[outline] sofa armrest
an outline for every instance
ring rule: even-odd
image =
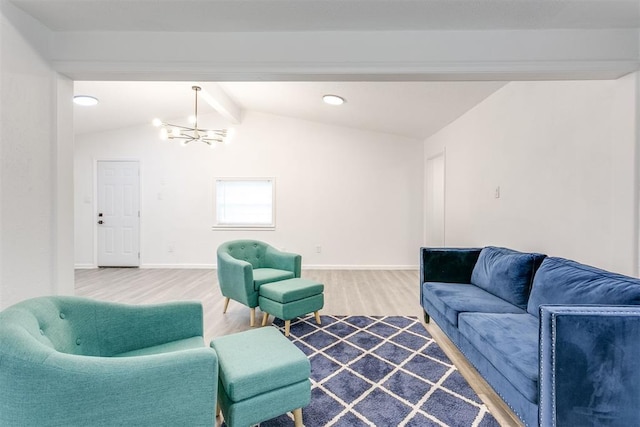
[[[602,425],[611,426],[622,426],[635,425],[640,417],[640,371],[637,364],[640,357],[640,306],[574,306],[544,305],[540,308],[539,375],[539,425],[550,426]]]
[[[101,356],[110,356],[121,353],[197,336],[203,336],[203,310],[200,302],[178,302],[150,305],[128,305],[95,301],[95,312],[97,339],[99,343]]]
[[[4,356],[1,361],[0,384],[0,425],[85,425],[98,426],[129,425],[145,426],[164,425],[215,425],[215,406],[218,382],[218,360],[215,351],[207,347],[149,356],[121,358],[87,357],[54,352],[42,363],[33,363],[11,356]]]
[[[294,272],[294,277],[299,278],[301,275],[301,255],[281,251],[273,247],[269,246],[266,251],[266,260],[268,267],[283,270]]]
[[[248,262],[243,260],[238,260],[227,253],[218,251],[217,260],[217,272],[219,284],[223,295],[247,305],[249,304],[249,296],[257,292],[254,290],[253,266]]]
[[[421,250],[420,267],[420,284],[427,282],[462,283],[470,283],[471,275],[480,254],[481,248],[426,248],[424,246]]]

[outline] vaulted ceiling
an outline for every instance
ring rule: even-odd
[[[455,119],[502,86],[503,82],[225,82],[218,85],[240,109],[240,121],[244,111],[251,110],[362,130],[387,133],[417,139],[425,139]],[[78,94],[88,94],[101,99],[96,107],[75,107],[75,129],[77,134],[151,123],[152,118],[185,118],[193,112],[194,94],[191,88],[192,84],[185,82],[76,82],[74,91]],[[338,94],[346,99],[346,103],[338,107],[325,104],[321,101],[324,94]],[[199,114],[217,113],[201,96],[199,103]],[[204,91],[211,87],[209,83],[203,86]]]
[[[153,117],[179,117],[192,106],[192,80],[216,85],[239,110],[253,110],[356,128],[423,139],[452,121],[512,79],[595,78],[615,78],[638,68],[640,57],[640,2],[634,0],[114,0],[11,0],[47,30],[41,38],[56,69],[76,80],[76,93],[94,94],[102,101],[96,109],[76,110],[76,133],[81,133],[146,123]],[[321,94],[336,93],[348,99],[346,105],[334,109],[319,102]],[[204,103],[203,112],[214,112]]]

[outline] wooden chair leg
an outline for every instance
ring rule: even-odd
[[[226,300],[225,301],[223,310],[223,314],[226,313],[230,300],[230,298],[228,297],[224,299]]]
[[[250,319],[250,326],[253,327],[255,326],[255,307],[253,308],[251,308]]]
[[[295,427],[303,427],[302,413],[302,409],[300,408],[293,410],[294,422]]]
[[[290,332],[290,328],[291,320],[285,320],[285,336],[288,337],[289,337]]]
[[[266,326],[268,320],[269,314],[265,312],[263,313],[262,326]]]
[[[321,320],[320,316],[319,311],[315,311],[314,313],[315,315],[315,319],[317,324],[319,325],[321,324]]]

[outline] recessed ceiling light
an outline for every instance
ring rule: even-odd
[[[93,106],[97,104],[98,104],[98,99],[94,97],[86,95],[77,95],[73,97],[73,102],[78,105],[85,106]]]
[[[328,94],[330,95],[325,95],[323,96],[323,100],[326,104],[333,105],[342,105],[345,101],[345,99],[339,96],[335,95],[332,95]]]

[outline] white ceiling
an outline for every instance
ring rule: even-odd
[[[208,32],[227,31],[231,32],[262,31],[343,31],[518,29],[637,28],[640,24],[640,8],[638,0],[117,0],[12,0],[15,4],[54,31],[177,31]]]
[[[246,109],[282,115],[348,127],[399,135],[414,138],[423,139],[431,135],[460,116],[503,85],[503,82],[269,82],[219,83],[227,93]],[[346,99],[346,103],[338,107],[325,104],[321,99],[324,94],[336,94]]]
[[[143,124],[150,124],[155,117],[165,120],[193,115],[194,101],[194,92],[191,88],[194,84],[183,82],[85,82],[79,81],[74,83],[74,95],[90,95],[99,99],[98,105],[90,107],[85,107],[74,105],[74,129],[76,134],[104,131]],[[207,114],[216,112],[205,102],[199,100],[199,114]]]
[[[15,4],[54,31],[138,31],[185,32],[333,31],[464,30],[501,29],[615,29],[640,27],[640,1],[636,0],[117,0],[12,0]],[[320,122],[417,138],[426,138],[452,121],[504,84],[497,82],[226,82],[219,85],[241,108]],[[82,109],[75,107],[76,132],[81,133],[148,123],[153,117],[176,118],[191,113],[193,101],[192,83],[126,82],[76,82],[76,92],[97,96],[101,101],[97,107]],[[321,104],[320,97],[326,93],[336,93],[348,99],[344,106],[337,108]],[[202,102],[200,110],[204,113],[214,111]]]
[[[393,134],[418,139],[426,138],[457,118],[505,84],[501,82],[227,82],[218,84],[243,111],[250,110],[358,129]],[[158,117],[164,120],[186,117],[194,112],[194,93],[191,89],[192,83],[170,82],[75,82],[75,93],[96,96],[101,102],[93,107],[74,106],[75,134],[100,131],[150,123],[153,118]],[[327,93],[341,95],[348,101],[340,107],[325,105],[320,98]],[[215,113],[214,109],[201,99],[198,104],[199,114]]]

